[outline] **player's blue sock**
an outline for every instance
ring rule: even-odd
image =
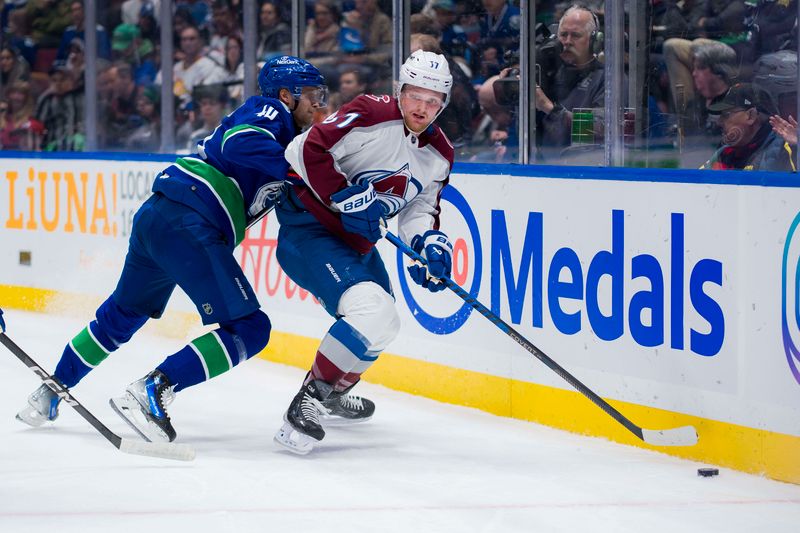
[[[73,387],[95,367],[122,344],[128,341],[131,337],[146,322],[147,317],[136,314],[119,307],[111,295],[97,310],[95,319],[68,343],[64,350],[53,375],[69,388]]]
[[[205,381],[223,373],[260,352],[268,343],[271,326],[266,314],[259,310],[245,317],[222,325],[213,331],[199,337],[161,363],[157,368],[166,375],[175,392]]]

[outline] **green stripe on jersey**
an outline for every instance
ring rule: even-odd
[[[223,137],[223,143],[222,141],[221,151],[224,151],[224,146],[228,139],[240,133],[243,133],[249,131],[253,131],[268,135],[270,137],[275,140],[274,134],[268,130],[257,126],[246,124],[242,124],[234,127],[226,131]]]
[[[227,371],[232,367],[231,360],[224,346],[218,337],[214,332],[210,332],[192,341],[191,343],[202,359],[207,372],[207,378],[210,379]]]
[[[244,239],[246,222],[244,200],[241,191],[235,181],[228,177],[212,166],[199,159],[193,158],[180,158],[175,162],[185,172],[206,183],[215,195],[228,215],[237,245]]]
[[[70,345],[74,351],[85,364],[93,368],[100,364],[111,353],[97,341],[91,334],[88,325],[76,336],[70,341]]]

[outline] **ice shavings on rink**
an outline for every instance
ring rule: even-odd
[[[365,383],[357,390],[377,402],[374,419],[362,425],[330,429],[324,441],[309,456],[299,457],[276,448],[271,439],[304,371],[255,359],[211,381],[179,393],[169,410],[180,441],[195,447],[197,460],[186,463],[126,455],[115,449],[69,407],[63,404],[57,423],[31,430],[13,419],[39,382],[37,377],[1,346],[0,369],[5,380],[0,420],[0,533],[89,532],[189,531],[193,533],[322,530],[333,532],[624,532],[795,532],[800,522],[800,487],[720,468],[720,476],[701,478],[696,473],[699,463],[423,399]],[[136,437],[110,409],[107,401],[185,343],[142,332],[94,371],[72,392],[84,405],[120,436]],[[83,327],[90,317],[64,318],[5,309],[9,336],[46,368],[52,370],[66,340]]]

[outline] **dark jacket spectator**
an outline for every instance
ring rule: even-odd
[[[259,20],[260,21],[259,40],[259,44],[257,50],[257,60],[263,61],[275,55],[280,55],[289,53],[291,46],[291,30],[287,24],[281,20],[281,16],[278,3],[272,0],[267,0],[261,4]]]
[[[732,170],[766,170],[795,172],[793,151],[786,141],[773,132],[768,119],[776,111],[769,95],[746,83],[733,85],[723,99],[709,106],[710,112],[719,113],[723,132],[722,138],[723,144],[701,168],[705,169]]]
[[[36,117],[44,126],[46,130],[42,146],[45,151],[82,151],[85,143],[84,129],[84,96],[82,90],[76,89],[75,74],[63,64],[57,63],[51,68],[50,75],[51,87],[40,98],[37,104]]]

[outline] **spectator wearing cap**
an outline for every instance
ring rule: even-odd
[[[70,9],[70,17],[72,24],[64,30],[56,56],[56,60],[65,61],[69,53],[69,47],[75,37],[85,41],[84,22],[84,9],[82,0],[74,0],[69,3]],[[97,46],[97,56],[106,59],[110,59],[111,55],[108,34],[102,25],[96,24]]]
[[[115,60],[124,61],[131,65],[134,70],[134,79],[138,85],[148,85],[152,83],[157,73],[157,68],[154,56],[154,45],[149,39],[142,39],[138,25],[123,23],[116,27],[112,36],[112,53]]]
[[[340,46],[345,53],[340,66],[340,72],[352,69],[354,65],[361,65],[362,69],[366,71],[370,78],[382,82],[390,77],[392,34],[392,19],[380,10],[377,0],[355,0],[355,8],[345,13],[343,20]]]
[[[722,129],[722,145],[701,168],[720,170],[765,170],[795,172],[793,152],[788,143],[774,132],[769,123],[769,117],[775,113],[775,107],[769,95],[748,83],[740,83],[731,87],[722,99],[708,106],[710,112],[719,114],[719,119]]]
[[[42,95],[37,103],[36,117],[44,126],[46,131],[42,142],[42,148],[46,151],[82,151],[85,144],[84,123],[84,98],[83,91],[77,88],[75,75],[64,62],[55,62],[50,70],[50,88]]]

